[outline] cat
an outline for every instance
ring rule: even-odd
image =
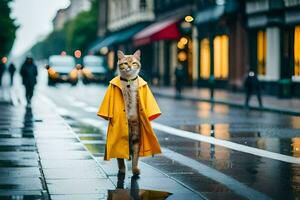
[[[138,77],[141,67],[140,59],[141,53],[139,49],[132,55],[124,55],[123,51],[118,51],[118,63],[117,61],[119,75],[120,75],[122,90],[123,97],[125,104],[125,110],[127,115],[129,136],[129,143],[130,153],[132,160],[132,173],[136,176],[140,175],[140,170],[138,167],[139,152],[140,138],[140,122],[138,110],[138,103],[139,99],[138,90]],[[118,158],[119,173],[125,173],[125,166],[124,159]]]

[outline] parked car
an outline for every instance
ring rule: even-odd
[[[105,58],[101,56],[89,55],[88,55],[83,58],[82,74],[83,82],[83,83],[96,82],[100,82],[104,83],[107,79],[107,75],[108,69],[106,63]]]
[[[78,81],[78,71],[76,67],[75,66],[75,61],[74,57],[65,55],[64,56],[60,55],[51,55],[48,60],[48,66],[47,64],[46,68],[48,71],[48,85],[54,85],[57,83],[68,82],[72,84],[72,85],[76,85]]]

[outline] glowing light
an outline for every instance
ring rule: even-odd
[[[178,54],[178,60],[182,62],[187,60],[187,55],[184,51],[180,51]]]
[[[1,60],[1,61],[3,64],[7,63],[7,59],[8,61],[7,57],[3,57]]]
[[[185,16],[185,21],[190,23],[191,22],[195,19],[191,16],[189,15],[187,16]]]
[[[177,44],[177,47],[180,49],[184,49],[186,44],[188,43],[188,39],[184,37],[180,38],[180,39]]]
[[[210,53],[209,40],[206,38],[205,38],[201,40],[200,47],[200,77],[204,79],[208,79],[210,75]]]
[[[80,50],[76,50],[74,53],[74,55],[76,58],[80,58],[81,56],[81,51]]]
[[[188,43],[188,39],[184,37],[183,36],[180,40],[181,43],[185,45]]]
[[[100,49],[100,53],[103,55],[106,55],[108,52],[108,48],[107,47],[103,47]]]
[[[216,0],[216,4],[219,5],[224,5],[225,4],[225,0]]]
[[[67,56],[66,51],[62,51],[60,55],[62,56],[66,56],[66,54]]]

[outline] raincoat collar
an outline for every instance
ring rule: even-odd
[[[117,76],[111,80],[110,83],[120,88],[121,89],[122,89],[120,76]],[[147,82],[143,80],[139,75],[138,77],[138,83],[139,87],[141,87],[147,84]]]

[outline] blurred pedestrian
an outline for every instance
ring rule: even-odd
[[[26,94],[27,105],[30,106],[32,97],[34,92],[34,88],[37,82],[37,80],[36,78],[38,74],[37,70],[37,66],[34,63],[32,58],[31,57],[27,57],[24,63],[21,68],[20,73],[22,77],[23,85],[25,86]]]
[[[10,74],[11,86],[13,85],[14,74],[16,70],[16,69],[15,65],[11,62],[8,68],[8,70]]]
[[[5,69],[6,67],[4,62],[2,60],[0,63],[0,88],[2,85],[2,78],[5,71]]]
[[[175,74],[176,80],[175,84],[176,94],[176,98],[181,98],[182,86],[183,88],[184,80],[184,69],[182,65],[180,64],[178,64],[175,70]]]
[[[252,94],[256,94],[259,104],[260,107],[264,106],[263,105],[261,95],[261,88],[260,81],[259,81],[257,76],[255,72],[250,70],[247,75],[245,82],[245,87],[246,97],[245,102],[245,106],[247,109],[249,105],[249,101],[250,99]]]

